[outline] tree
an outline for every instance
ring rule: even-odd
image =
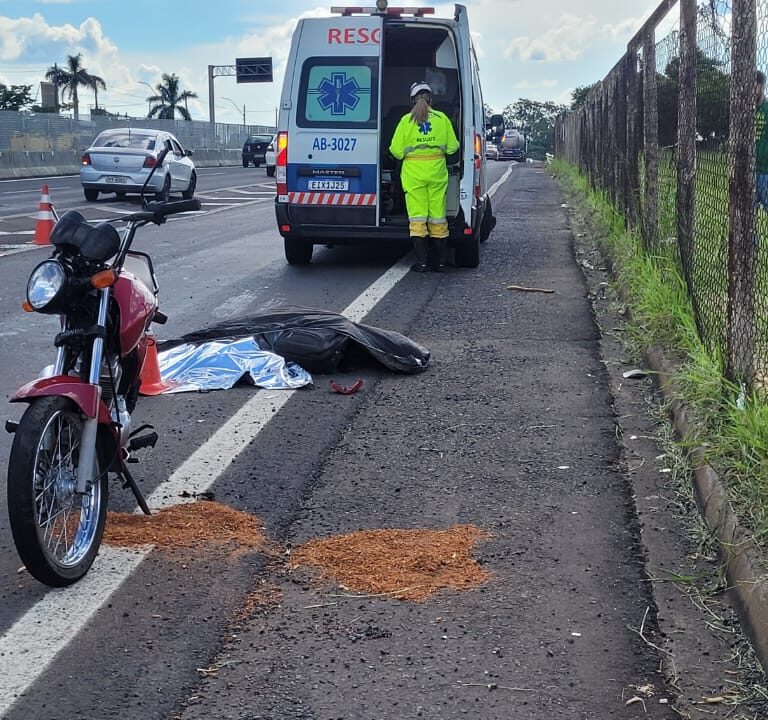
[[[599,83],[595,82],[590,84],[576,87],[571,94],[571,110],[575,110],[583,106],[589,93]]]
[[[79,119],[79,103],[78,90],[81,86],[94,90],[96,101],[96,107],[98,107],[98,88],[106,89],[105,81],[100,77],[89,73],[82,65],[82,54],[78,53],[76,56],[67,56],[67,68],[61,68],[56,65],[50,67],[46,73],[46,79],[52,82],[62,90],[62,102],[66,91],[72,102],[75,119]]]
[[[155,116],[159,119],[175,119],[176,110],[186,121],[191,119],[187,106],[187,100],[199,97],[196,93],[186,90],[180,93],[179,79],[176,75],[163,73],[161,83],[156,84],[157,94],[146,99],[152,104],[147,117],[151,118]]]
[[[531,157],[543,160],[546,153],[554,152],[554,126],[556,118],[567,110],[567,106],[555,103],[551,101],[542,102],[521,98],[513,104],[505,107],[503,111],[506,126],[521,128],[528,139],[528,152]]]
[[[706,54],[698,47],[696,53],[696,94],[697,110],[696,129],[700,140],[706,144],[718,144],[729,136],[730,76],[722,70],[724,63]],[[664,147],[674,146],[677,141],[678,107],[679,58],[673,58],[666,66],[663,74],[657,74],[659,131],[659,144]]]
[[[95,108],[98,112],[99,109],[98,102],[98,92],[99,88],[106,91],[106,85],[104,81],[101,77],[95,76],[91,76],[92,80],[91,88],[94,92],[95,104]]]
[[[32,104],[31,89],[31,85],[15,85],[7,86],[0,83],[0,110],[11,111],[18,111]]]

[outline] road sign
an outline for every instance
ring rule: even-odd
[[[259,58],[236,58],[236,83],[272,82],[273,78],[272,61],[272,57],[263,57]]]

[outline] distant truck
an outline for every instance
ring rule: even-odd
[[[506,128],[503,133],[499,141],[498,146],[499,153],[498,160],[514,160],[525,163],[527,155],[527,136],[519,130],[514,128]]]

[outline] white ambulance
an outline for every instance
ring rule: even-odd
[[[453,19],[432,18],[433,8],[387,7],[387,0],[378,0],[375,8],[354,7],[332,8],[333,17],[300,19],[293,35],[281,97],[276,148],[276,214],[279,231],[284,239],[286,260],[291,264],[309,264],[315,244],[375,243],[408,240],[408,220],[399,175],[399,164],[387,151],[398,120],[410,110],[409,89],[413,82],[425,80],[433,89],[433,106],[450,117],[461,145],[460,151],[448,159],[447,217],[457,266],[477,267],[480,257],[480,243],[488,237],[495,223],[486,186],[484,108],[476,56],[471,39],[466,8],[456,4]]]

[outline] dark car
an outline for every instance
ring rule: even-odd
[[[246,140],[242,152],[242,161],[243,167],[248,167],[251,162],[256,167],[265,162],[265,157],[267,148],[272,141],[272,135],[268,134],[260,134],[258,135],[250,135]]]

